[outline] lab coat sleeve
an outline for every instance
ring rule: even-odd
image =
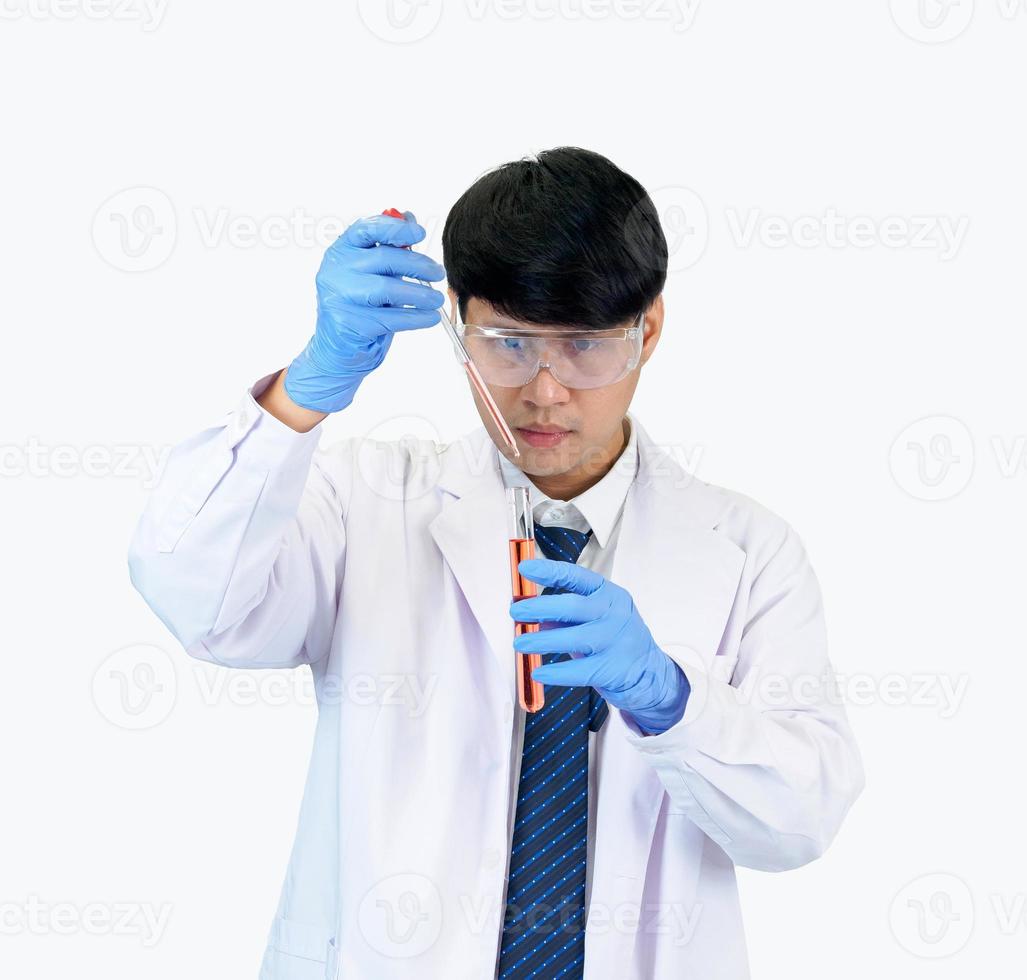
[[[686,814],[739,865],[762,870],[785,870],[803,865],[823,854],[865,783],[861,758],[834,684],[828,656],[824,613],[819,585],[799,536],[783,522],[769,546],[770,556],[754,576],[740,621],[742,625],[737,661],[717,655],[708,671],[701,658],[681,663],[692,688],[683,718],[667,731],[648,737],[626,713],[627,738],[654,766],[667,791],[672,811]]]
[[[327,653],[335,623],[346,544],[344,509],[351,475],[347,465],[352,440],[343,440],[341,452],[317,453],[320,425],[306,433],[297,433],[259,406],[255,400],[275,377],[277,371],[255,383],[222,422],[195,435],[174,447],[134,532],[127,557],[132,584],[187,651],[198,659],[234,667],[289,667],[317,661]]]

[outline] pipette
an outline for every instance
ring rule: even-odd
[[[439,309],[441,321],[470,380],[486,407],[494,423],[515,457],[520,457],[520,453],[514,436],[480,374],[470,357],[459,335],[444,308]],[[382,212],[384,215],[404,219],[404,214],[393,207]],[[426,281],[417,280],[421,285],[430,286]]]

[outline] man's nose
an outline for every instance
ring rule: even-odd
[[[540,367],[536,377],[521,389],[521,397],[525,400],[537,405],[544,405],[561,404],[570,400],[571,395],[570,390],[558,382],[547,367]]]

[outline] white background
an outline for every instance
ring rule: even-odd
[[[411,209],[430,232],[422,248],[441,261],[441,225],[454,200],[489,167],[565,143],[598,150],[643,182],[658,203],[672,250],[665,332],[631,407],[659,443],[680,448],[698,477],[751,495],[790,521],[804,539],[824,591],[832,652],[864,756],[869,784],[823,859],[794,873],[740,873],[754,977],[1022,978],[1027,955],[1027,850],[1023,838],[1025,460],[1023,301],[1027,184],[1023,136],[1027,2],[879,0],[852,5],[572,0],[398,4],[390,25],[384,3],[168,2],[148,10],[135,0],[2,0],[1,451],[3,829],[0,858],[0,976],[15,978],[254,978],[292,840],[315,716],[305,674],[218,671],[189,660],[129,584],[125,552],[162,452],[227,413],[253,380],[290,362],[313,329],[314,275],[331,228],[390,206]],[[403,335],[348,411],[325,422],[322,448],[347,435],[421,425],[447,441],[478,424],[472,402],[440,331]]]

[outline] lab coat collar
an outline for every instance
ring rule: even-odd
[[[591,530],[600,548],[605,548],[616,524],[629,488],[635,477],[638,467],[637,421],[628,412],[629,437],[621,453],[601,479],[586,490],[565,502],[565,506],[571,514],[557,523],[583,531]],[[555,500],[538,488],[534,481],[504,455],[498,454],[499,461],[505,487],[521,485],[527,480],[532,511],[537,522]]]

